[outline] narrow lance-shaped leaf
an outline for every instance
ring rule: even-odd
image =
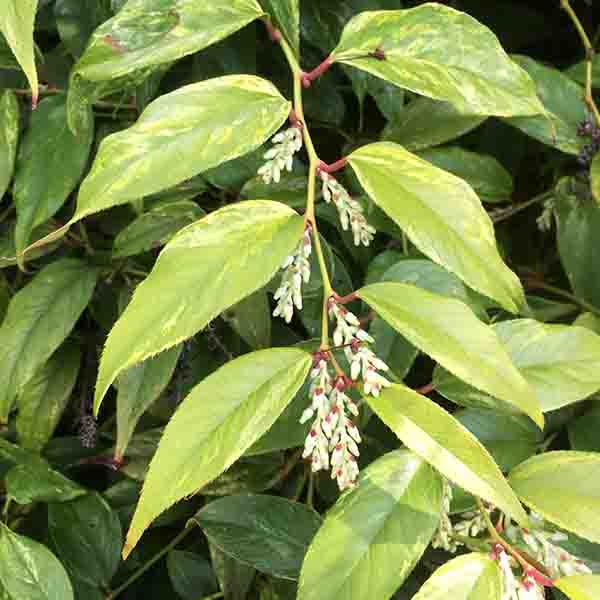
[[[264,350],[245,355],[230,362],[197,385],[186,398],[168,424],[149,469],[141,496],[132,521],[123,553],[127,557],[149,524],[166,509],[182,498],[194,493],[227,469],[263,434],[270,428],[304,382],[312,361],[311,356],[302,350],[286,348]],[[169,485],[165,486],[165,477],[169,478]]]
[[[495,35],[488,29],[469,15],[435,3],[428,3],[422,6],[406,10],[364,12],[354,17],[345,27],[340,42],[331,55],[332,60],[356,67],[421,95],[450,102],[466,113],[507,116],[539,114],[544,110],[536,95],[535,86],[527,74],[506,55]]]
[[[299,583],[298,600],[360,600],[364,598],[389,598],[407,578],[427,547],[439,523],[442,497],[442,481],[437,472],[425,462],[406,449],[385,454],[360,474],[356,489],[343,495],[327,514],[326,518],[310,546],[303,565]]]
[[[73,592],[70,580],[64,568],[58,559],[43,545],[27,537],[15,533],[8,529],[4,524],[0,524],[0,581],[12,599],[20,598],[30,600],[74,600]]]
[[[60,345],[71,331],[91,298],[99,272],[79,260],[66,258],[55,261],[40,271],[29,284],[20,290],[11,300],[7,314],[0,328],[0,338],[3,342],[0,346],[0,423],[6,422],[16,396]]]
[[[391,283],[380,283],[367,286],[356,293],[384,319],[412,343],[462,380],[507,402],[529,416],[542,428],[544,421],[542,411],[533,391],[513,364],[508,354],[491,328],[480,321],[464,303],[440,296],[407,284]]]
[[[16,154],[19,131],[19,107],[17,98],[13,92],[7,90],[0,94],[0,202],[8,186],[12,177]]]
[[[109,334],[100,364],[94,404],[96,413],[107,390],[120,372],[192,336],[205,327],[213,318],[267,283],[294,249],[302,235],[303,219],[292,210],[284,205],[267,201],[249,201],[228,206],[181,230],[162,251],[149,277],[138,286],[130,303]]]
[[[405,445],[431,464],[450,480],[465,490],[490,502],[509,515],[523,526],[527,526],[528,518],[519,501],[489,453],[477,439],[451,415],[432,401],[402,385],[395,384],[383,390],[378,398],[368,397],[369,405],[379,417],[398,437]]]
[[[524,504],[558,526],[596,543],[600,543],[600,456],[596,453],[568,451],[555,451],[535,456],[516,467],[510,474],[509,479],[511,485]]]
[[[268,139],[285,122],[291,106],[270,82],[251,75],[232,75],[184,86],[159,98],[150,104],[132,127],[111,135],[103,140],[90,172],[81,185],[75,216],[66,225],[31,248],[59,237],[74,223],[91,214],[164,190],[220,164],[252,151]]]
[[[401,146],[388,142],[366,145],[352,153],[348,159],[361,184],[371,198],[399,225],[416,247],[430,258],[458,276],[472,288],[495,300],[510,312],[516,313],[525,306],[523,290],[517,277],[504,263],[498,251],[492,222],[472,188],[463,180],[408,152]]]
[[[0,32],[4,35],[14,54],[26,75],[32,91],[32,106],[36,107],[38,96],[38,79],[35,60],[33,33],[38,0],[3,0],[2,12],[0,16]]]
[[[89,153],[94,135],[94,120],[91,110],[86,111],[77,135],[73,135],[67,126],[66,113],[66,97],[61,95],[43,99],[33,114],[17,158],[15,180],[13,191],[17,213],[17,221],[15,231],[15,244],[18,257],[31,240],[31,234],[34,228],[46,221],[58,211],[79,182],[88,161]]]
[[[478,553],[472,553],[452,559],[435,571],[412,600],[445,600],[450,597],[454,600],[501,600],[503,592],[502,574],[497,562],[487,555]]]
[[[225,2],[185,2],[181,0],[130,0],[114,17],[101,25],[94,33],[84,54],[74,68],[73,75],[92,81],[103,81],[117,78],[140,69],[173,61],[202,49],[226,37],[264,14],[256,0],[229,0]]]

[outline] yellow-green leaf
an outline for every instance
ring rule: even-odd
[[[8,90],[0,93],[0,202],[9,184],[12,177],[16,155],[19,132],[19,106],[17,98],[13,92]]]
[[[574,576],[564,577],[559,579],[554,582],[555,586],[570,598],[570,600],[597,600],[600,596],[600,575],[578,575]]]

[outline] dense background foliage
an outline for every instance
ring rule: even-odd
[[[473,37],[452,37],[448,12],[419,12],[413,46],[440,47],[441,71],[422,63],[387,72],[393,54],[410,36],[399,20],[373,48],[370,26],[339,39],[348,20],[364,11],[411,9],[427,3],[407,0],[197,0],[3,0],[0,13],[0,487],[4,509],[0,526],[0,597],[14,600],[127,598],[313,599],[511,600],[504,557],[522,582],[533,576],[530,598],[600,598],[598,577],[580,573],[600,570],[600,265],[596,252],[600,223],[600,118],[590,93],[600,84],[600,63],[585,43],[600,43],[590,1],[457,0],[440,3],[476,18],[497,36],[510,61],[473,20]],[[357,314],[393,385],[365,401],[354,384],[347,393],[359,404],[360,469],[356,488],[341,492],[327,470],[314,472],[302,449],[311,426],[299,422],[309,403],[311,356],[318,369],[330,336],[322,312],[331,296]],[[310,147],[296,155],[292,171],[269,183],[258,175],[273,136],[289,117],[291,127],[306,128],[324,164],[348,157],[334,176],[351,194],[377,234],[356,240],[312,181],[316,156]],[[273,316],[284,258],[316,232],[302,307],[284,320]],[[446,69],[481,54],[481,78],[444,80]],[[348,374],[353,350],[332,352]],[[179,33],[172,48],[160,44],[171,30]],[[114,28],[114,14],[138,7]],[[541,533],[533,542],[516,523]],[[341,64],[323,63],[335,48]]]

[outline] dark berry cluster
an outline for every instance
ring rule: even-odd
[[[577,132],[578,136],[589,139],[589,142],[582,149],[578,157],[579,164],[588,170],[595,155],[600,149],[600,128],[591,118],[587,117],[578,127]]]

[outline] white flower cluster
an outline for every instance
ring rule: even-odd
[[[542,212],[536,221],[537,226],[539,230],[543,232],[547,232],[552,229],[552,225],[555,207],[554,198],[551,198],[543,203],[543,208]]]
[[[527,573],[520,579],[515,576],[514,569],[518,566],[515,560],[507,554],[504,548],[499,543],[494,549],[491,556],[498,561],[502,575],[503,589],[501,600],[545,600],[545,594],[543,586],[537,583],[535,579],[531,575]]]
[[[339,303],[332,297],[329,301],[329,316],[336,321],[333,339],[335,346],[344,346],[344,352],[350,364],[352,380],[356,381],[361,376],[364,383],[363,392],[378,398],[381,388],[390,386],[390,382],[377,371],[387,372],[390,368],[370,350],[364,343],[374,343],[373,338],[361,328],[358,318]]]
[[[303,413],[300,422],[304,423],[315,417],[311,429],[305,441],[303,458],[311,457],[313,472],[331,468],[331,477],[337,481],[340,490],[354,487],[359,471],[357,461],[359,454],[358,444],[361,440],[360,433],[347,414],[358,415],[358,407],[345,392],[348,383],[343,376],[332,380],[326,355],[317,355],[317,361],[310,375],[311,381],[309,393],[311,404]]]
[[[274,296],[277,301],[277,305],[273,312],[273,317],[281,316],[287,323],[291,322],[295,305],[298,310],[302,310],[302,282],[307,283],[310,278],[310,263],[309,258],[312,250],[311,239],[312,227],[307,222],[302,239],[299,243],[294,253],[288,257],[281,267],[285,270],[282,276],[280,285]]]
[[[460,544],[453,538],[453,526],[449,516],[451,503],[453,495],[451,482],[444,478],[443,483],[442,512],[441,510],[440,523],[436,532],[432,540],[432,544],[433,548],[441,548],[449,552],[455,553]]]
[[[268,186],[273,180],[276,184],[280,181],[281,173],[285,168],[288,172],[292,170],[294,154],[302,148],[302,133],[299,127],[293,126],[286,130],[276,134],[272,139],[273,147],[265,153],[264,158],[267,162],[258,169],[258,174]]]
[[[350,227],[352,231],[355,245],[360,247],[360,245],[369,246],[374,237],[376,231],[373,227],[369,225],[364,214],[363,208],[359,202],[351,198],[349,194],[343,186],[333,177],[324,171],[320,171],[320,176],[322,180],[322,193],[324,198],[327,203],[333,202],[338,211],[342,228],[345,232]]]
[[[544,529],[545,524],[543,518],[533,511],[529,517],[535,528],[525,530],[512,525],[506,528],[507,537],[513,542],[522,541],[527,547],[529,554],[545,567],[551,577],[556,578],[568,576],[593,573],[582,561],[556,544],[568,540],[568,536],[561,532]]]

